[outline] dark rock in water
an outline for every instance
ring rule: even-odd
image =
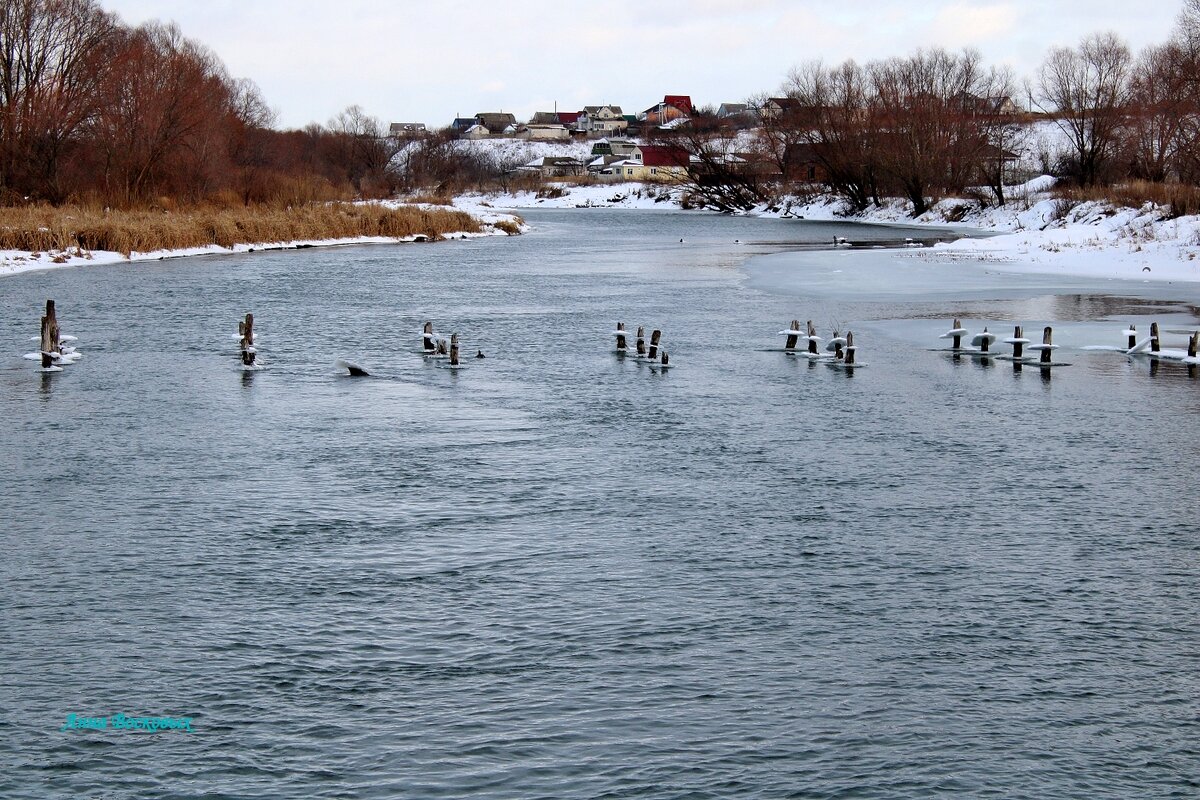
[[[348,365],[348,370],[350,375],[356,377],[362,377],[369,376],[369,373],[365,370],[359,367],[351,365]]]
[[[474,356],[478,359],[480,359],[485,358],[485,355],[482,350],[478,350],[476,356]]]

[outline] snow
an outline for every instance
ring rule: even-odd
[[[135,251],[128,257],[118,252],[69,250],[34,253],[24,251],[0,250],[0,277],[35,271],[87,265],[140,262],[196,256],[244,253],[266,250],[277,250],[370,244],[387,244],[408,243],[424,240],[424,236],[394,237],[365,236],[361,237],[247,244],[237,244],[229,248],[217,245],[140,253]],[[475,238],[508,234],[491,226],[502,221],[517,222],[512,215],[482,209],[476,216],[486,225],[483,232],[454,232],[443,234],[445,240]],[[384,203],[392,207],[402,205],[398,200]]]

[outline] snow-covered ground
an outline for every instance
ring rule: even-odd
[[[788,198],[774,207],[761,207],[749,213],[759,216],[942,227],[970,227],[998,234],[987,238],[967,238],[904,254],[909,257],[986,261],[998,270],[1163,281],[1200,281],[1200,215],[1168,219],[1165,210],[1149,205],[1139,209],[1117,208],[1095,201],[1072,206],[1050,196],[1055,180],[1045,175],[1018,186],[1009,187],[1006,206],[981,208],[968,200],[942,200],[922,216],[912,219],[909,203],[898,199],[859,214],[849,214],[841,200]],[[456,199],[456,206],[472,212],[497,208],[679,208],[679,190],[638,184],[600,184],[573,186],[564,184],[562,197],[546,197],[530,192],[499,195],[466,195]]]
[[[213,245],[203,247],[131,253],[128,258],[120,252],[104,251],[80,251],[72,250],[34,253],[21,251],[0,250],[0,277],[32,271],[96,264],[139,262],[196,256],[254,252],[261,250],[275,250],[367,244],[393,244],[414,242],[425,237],[410,236],[401,238],[385,237],[365,237],[248,244],[237,244],[230,248]],[[443,234],[444,239],[464,239],[508,234],[494,226],[499,222],[515,222],[516,217],[482,208],[476,215],[485,226],[484,231],[478,233],[458,232]],[[401,205],[397,202],[386,205]]]

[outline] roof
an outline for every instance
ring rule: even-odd
[[[682,95],[665,95],[662,104],[676,107],[680,110],[690,114],[693,109],[690,96]]]
[[[642,154],[642,162],[645,166],[664,167],[673,167],[686,166],[689,162],[689,155],[683,148],[664,145],[642,145],[640,149]]]

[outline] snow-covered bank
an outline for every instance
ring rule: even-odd
[[[425,241],[427,237],[418,235],[405,237],[384,237],[374,236],[245,244],[237,244],[227,248],[215,244],[201,247],[131,253],[128,257],[118,252],[69,249],[64,251],[35,252],[0,250],[0,277],[27,272],[88,265],[153,261],[196,256],[246,253],[265,250],[279,250],[371,244],[395,244]],[[513,226],[524,229],[518,217],[482,208],[475,215],[484,229],[480,232],[453,232],[441,234],[441,239],[450,240],[509,235],[500,226]],[[398,202],[383,204],[395,207],[402,205]]]
[[[754,216],[944,228],[973,228],[997,234],[987,238],[967,238],[902,255],[909,258],[987,262],[991,268],[1005,271],[1161,281],[1200,281],[1200,215],[1170,219],[1165,209],[1148,204],[1140,209],[1118,208],[1097,201],[1072,205],[1050,195],[1055,179],[1044,176],[1019,186],[1009,187],[1007,205],[982,208],[975,201],[944,199],[919,218],[910,217],[911,205],[898,199],[856,214],[848,213],[843,202],[825,197],[814,199],[788,198],[770,207],[763,206],[750,212]],[[576,208],[681,209],[682,190],[638,184],[563,185],[561,194],[524,192],[500,195],[466,195],[456,200],[456,206],[473,213],[491,208]]]

